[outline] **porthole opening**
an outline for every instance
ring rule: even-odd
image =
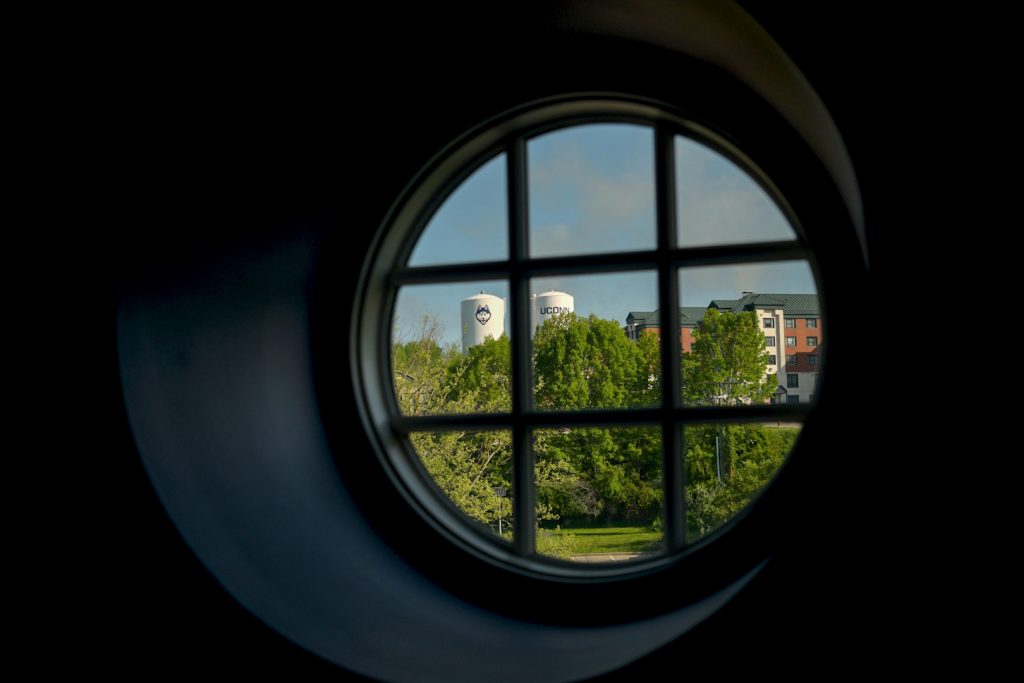
[[[660,106],[627,98],[591,97],[525,108],[465,138],[434,161],[387,220],[367,274],[356,348],[364,371],[366,406],[385,466],[411,504],[467,550],[503,567],[554,578],[613,577],[654,570],[709,544],[744,517],[783,466],[814,406],[822,380],[825,325],[816,265],[796,216],[754,162],[716,133]]]

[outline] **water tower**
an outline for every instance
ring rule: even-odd
[[[574,297],[566,293],[553,290],[549,290],[543,293],[531,296],[531,320],[533,333],[546,320],[556,315],[574,312]]]
[[[500,338],[504,332],[505,303],[502,298],[482,292],[461,301],[462,345],[464,353],[471,347],[483,343],[488,336],[496,339]]]

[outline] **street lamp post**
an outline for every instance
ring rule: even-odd
[[[492,489],[494,493],[498,498],[499,536],[501,536],[503,531],[502,520],[502,509],[501,500],[507,495],[506,488],[497,486]]]

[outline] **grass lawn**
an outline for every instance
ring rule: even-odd
[[[574,534],[576,541],[575,554],[611,552],[637,552],[657,549],[657,544],[662,540],[662,533],[644,525],[628,525],[624,523],[617,525],[613,521],[610,526],[588,525],[574,525],[570,528],[548,529],[551,533]]]

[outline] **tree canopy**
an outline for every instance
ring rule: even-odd
[[[712,308],[707,310],[703,319],[696,329],[691,351],[682,356],[683,396],[687,403],[698,405],[733,405],[767,402],[777,384],[776,376],[766,374],[768,355],[763,332],[759,328],[755,312],[724,313]]]
[[[549,318],[538,328],[533,341],[536,386],[535,399],[539,409],[562,409],[641,407],[653,405],[659,401],[658,386],[659,367],[657,339],[642,338],[640,343],[631,342],[617,323],[592,316],[585,319],[569,313]]]
[[[698,536],[714,530],[741,511],[773,477],[794,445],[799,430],[792,428],[768,428],[759,424],[742,424],[738,425],[689,425],[683,434],[686,448],[687,482],[686,495],[691,532]]]
[[[537,520],[543,522],[577,518],[660,521],[663,492],[661,427],[641,426],[544,428],[532,431],[532,445],[536,458]],[[660,349],[657,335],[647,334],[632,342],[615,321],[565,314],[548,319],[537,329],[532,344],[535,407],[541,410],[605,409],[659,405],[660,399]],[[441,346],[438,322],[427,318],[413,339],[392,345],[395,396],[403,414],[508,413],[511,409],[510,345],[507,337],[490,339],[463,352],[455,345]],[[688,426],[685,439],[691,533],[700,533],[715,528],[744,506],[772,476],[792,444],[792,437],[768,432],[758,425],[710,426]],[[471,431],[454,429],[443,432],[420,432],[409,436],[417,455],[439,488],[468,516],[495,529],[508,527],[512,511],[511,498],[496,495],[495,488],[515,496],[511,483],[511,433],[507,429]],[[685,400],[704,405],[747,403],[766,400],[774,386],[774,377],[765,377],[767,354],[755,315],[709,312],[695,335],[693,350],[682,358]],[[538,535],[539,552],[565,556],[572,552],[571,537]]]

